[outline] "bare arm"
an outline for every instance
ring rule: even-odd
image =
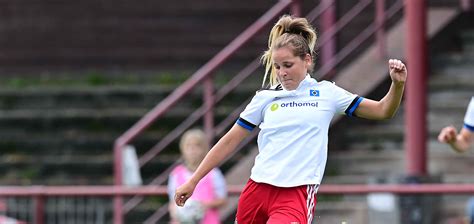
[[[462,128],[459,134],[457,134],[457,130],[452,126],[448,126],[448,127],[443,128],[438,136],[438,141],[444,143],[449,144],[453,150],[460,153],[465,152],[468,150],[472,142],[473,138],[473,133],[466,128]]]
[[[404,64],[399,60],[394,59],[390,59],[388,65],[389,63],[389,68],[390,74],[392,81],[390,88],[386,95],[379,101],[376,101],[368,99],[364,99],[359,105],[355,111],[356,116],[364,118],[371,119],[379,120],[392,118],[396,113],[400,104],[403,95],[404,89],[405,84],[407,76],[407,70]]]
[[[208,173],[214,168],[218,165],[229,155],[235,150],[238,145],[243,139],[249,135],[249,131],[245,129],[239,125],[235,124],[212,148],[208,153],[190,179],[184,184],[177,188],[175,195],[175,201],[178,206],[183,206],[185,202],[192,194],[198,182]]]

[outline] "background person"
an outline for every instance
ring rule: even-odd
[[[220,219],[218,209],[226,204],[227,193],[225,180],[220,170],[217,168],[212,169],[208,174],[203,177],[201,182],[196,186],[195,193],[190,199],[191,202],[185,208],[178,208],[174,202],[174,198],[176,187],[186,182],[192,175],[208,151],[207,139],[205,133],[199,129],[191,129],[184,133],[180,141],[180,150],[185,164],[178,165],[170,174],[168,184],[168,192],[170,200],[169,207],[171,218],[173,223],[191,223],[214,224],[220,223]]]
[[[449,145],[455,151],[461,153],[467,152],[471,146],[473,141],[474,135],[474,97],[472,97],[467,109],[464,119],[464,124],[459,133],[458,133],[456,128],[453,126],[448,126],[443,128],[440,132],[438,136],[439,142],[445,143]],[[468,201],[466,207],[466,214],[469,224],[474,224],[474,197],[471,197]]]
[[[440,132],[438,136],[438,140],[443,143],[445,143],[451,146],[451,148],[457,152],[465,152],[469,149],[471,145],[473,140],[474,126],[474,97],[472,97],[467,110],[464,120],[464,124],[459,133],[458,133],[456,128],[453,126],[448,126],[443,128]]]

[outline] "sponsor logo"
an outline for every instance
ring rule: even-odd
[[[285,103],[281,103],[281,105],[279,105],[283,108],[284,107],[318,107],[318,102],[296,102],[292,101],[294,102]]]
[[[276,111],[279,107],[280,106],[276,103],[272,104],[272,105],[270,109],[272,110],[270,111]]]
[[[282,108],[287,108],[304,107],[319,107],[318,102],[299,102],[291,101],[293,102],[288,102],[277,104],[279,103],[274,103],[270,106],[270,110],[272,111],[276,111],[277,110],[281,107]]]

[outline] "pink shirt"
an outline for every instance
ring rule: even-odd
[[[190,199],[202,202],[209,202],[213,200],[221,198],[225,198],[227,194],[224,177],[219,169],[215,168],[208,173],[198,184],[195,189]],[[168,187],[168,192],[170,200],[173,200],[175,191],[177,187],[181,185],[191,177],[192,172],[187,169],[184,165],[178,165],[171,173],[169,178]],[[220,219],[218,209],[211,209],[207,210],[201,223],[202,224],[220,224]]]

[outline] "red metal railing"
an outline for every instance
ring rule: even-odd
[[[110,197],[118,195],[123,196],[143,195],[144,196],[167,196],[167,186],[145,186],[135,187],[100,185],[98,186],[14,186],[0,187],[0,197],[37,197],[60,196],[106,196]],[[431,184],[376,184],[372,185],[360,184],[322,184],[318,191],[318,194],[357,194],[380,193],[409,194],[469,194],[474,193],[474,184],[452,184],[433,183]],[[245,185],[229,185],[227,188],[230,195],[239,195]]]
[[[33,224],[44,224],[44,200],[46,197],[69,196],[107,197],[130,196],[136,195],[147,196],[167,196],[167,190],[165,186],[146,186],[133,188],[117,186],[57,186],[53,187],[39,186],[24,187],[22,186],[12,186],[10,187],[0,187],[0,197],[29,197],[34,198],[34,207],[32,208],[34,212],[34,216]],[[474,194],[474,184],[400,184],[378,185],[333,185],[327,184],[321,186],[318,191],[318,195],[333,194],[331,195],[344,194],[360,194],[379,193],[408,194]],[[228,187],[229,194],[238,195],[243,188],[243,185],[232,185]]]

